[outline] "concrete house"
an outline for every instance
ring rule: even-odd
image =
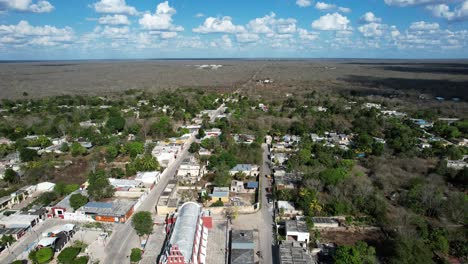
[[[232,176],[238,173],[243,173],[248,176],[250,177],[257,176],[258,174],[258,167],[257,165],[247,164],[237,164],[236,166],[232,168],[229,172]]]
[[[232,264],[254,264],[254,252],[255,246],[254,248],[253,230],[231,230],[231,239],[230,262]]]
[[[291,240],[299,242],[302,242],[306,244],[310,241],[309,232],[307,225],[305,221],[297,220],[289,220],[285,222],[286,236],[287,240]]]

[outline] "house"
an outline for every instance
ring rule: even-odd
[[[144,185],[149,186],[156,184],[160,181],[161,173],[157,171],[153,171],[149,172],[138,172],[135,178],[136,181],[139,181],[143,183]]]
[[[229,172],[232,176],[238,173],[243,173],[248,176],[251,177],[257,176],[258,174],[258,167],[257,165],[247,164],[237,164],[236,166],[232,168]]]
[[[212,202],[220,201],[224,203],[228,203],[229,201],[229,187],[214,187],[212,194],[210,194],[211,199],[212,197]]]
[[[291,240],[299,242],[302,242],[306,244],[310,241],[309,232],[306,222],[301,220],[289,220],[285,222],[286,236],[286,240]]]
[[[156,146],[153,148],[152,152],[152,156],[156,158],[161,166],[165,168],[167,167],[174,162],[179,152],[182,148],[182,146],[177,144],[167,144],[163,142],[158,142]]]
[[[207,150],[208,149],[201,148],[198,153],[200,156],[211,156],[211,151]]]
[[[433,127],[433,123],[431,122],[429,122],[423,119],[410,119],[413,123],[421,128],[428,128]]]
[[[287,189],[295,189],[298,184],[302,181],[302,175],[297,173],[289,173],[279,174],[279,172],[283,172],[284,171],[275,171],[274,178],[276,187],[278,190]]]
[[[36,185],[36,191],[39,192],[48,192],[53,191],[54,187],[55,187],[55,183],[47,182],[41,182]]]
[[[0,238],[2,238],[4,236],[11,236],[16,240],[20,239],[26,232],[26,229],[24,228],[0,228]]]
[[[232,136],[234,140],[237,144],[252,144],[255,140],[255,136],[246,134],[232,134]]]
[[[195,156],[191,155],[182,161],[177,173],[177,178],[183,182],[194,184],[194,183],[198,182],[205,173],[205,166],[199,164],[199,163],[195,157]]]
[[[156,209],[157,214],[160,215],[167,215],[176,212],[177,209],[179,204],[180,199],[177,195],[177,180],[172,179],[174,180],[170,180],[160,197],[157,204]]]
[[[141,181],[125,179],[121,179],[109,178],[109,183],[117,189],[122,188],[135,188],[142,187],[142,183]]]
[[[81,213],[76,213],[72,206],[70,204],[70,199],[72,195],[76,194],[80,194],[84,196],[88,196],[87,191],[85,190],[77,190],[72,193],[63,198],[63,199],[53,206],[51,208],[51,212],[52,216],[66,220],[85,220],[85,214]]]
[[[339,222],[334,219],[335,218],[325,217],[312,217],[312,221],[314,225],[314,228],[319,228],[317,229],[326,228],[335,228],[339,227]]]
[[[82,212],[91,220],[99,221],[103,222],[124,223],[130,218],[133,213],[134,207],[135,202],[130,200],[115,200],[111,202],[89,202],[85,205],[81,207],[76,211]]]
[[[364,106],[364,108],[370,109],[374,108],[377,109],[381,109],[381,104],[371,103],[366,103],[362,106]]]
[[[465,160],[468,160],[467,155],[466,155],[460,160],[447,160],[447,167],[450,168],[457,170],[461,170],[465,168],[468,168],[468,162]]]
[[[255,249],[253,231],[251,230],[231,230],[231,241],[230,246],[231,244],[230,257],[230,264],[254,264],[254,251]]]
[[[240,193],[238,192],[243,192],[244,190],[244,183],[242,181],[232,180],[231,183],[230,191],[233,192]]]
[[[277,208],[279,212],[282,217],[294,217],[300,215],[304,214],[303,213],[301,210],[297,210],[294,206],[294,204],[288,201],[283,201],[279,200],[278,202],[277,200]]]
[[[254,190],[258,189],[259,185],[260,184],[256,181],[249,181],[251,182],[247,182],[246,189],[250,190]]]
[[[8,216],[2,215],[0,218],[0,227],[7,228],[23,228],[27,230],[28,229],[35,226],[36,225],[41,221],[43,221],[45,217],[45,211],[43,211],[43,214],[22,214],[18,212],[14,214]]]
[[[279,263],[282,264],[313,264],[317,263],[309,253],[308,254],[307,245],[302,245],[301,243],[297,242],[283,241],[279,246]]]

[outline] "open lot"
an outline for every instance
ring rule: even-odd
[[[23,98],[23,92],[27,92],[29,97],[38,97],[69,94],[110,94],[131,89],[142,89],[152,91],[185,87],[234,91],[240,87],[251,94],[271,90],[275,93],[261,93],[268,96],[282,95],[286,92],[298,92],[310,90],[326,90],[364,94],[398,95],[406,92],[422,93],[437,96],[468,98],[468,62],[462,60],[438,61],[369,60],[316,60],[151,60],[129,61],[71,61],[49,62],[0,63],[0,98]],[[201,69],[194,65],[213,64],[224,66],[216,69],[207,68]],[[273,79],[273,84],[259,85],[254,81],[258,79]]]

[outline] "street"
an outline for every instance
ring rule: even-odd
[[[32,230],[28,231],[24,236],[20,238],[18,242],[14,244],[10,249],[5,249],[0,255],[0,263],[10,263],[17,259],[27,259],[28,256],[27,251],[35,246],[42,237],[42,233],[50,230],[56,227],[74,222],[55,219],[48,219],[43,222],[32,228]]]
[[[106,260],[102,263],[129,263],[130,261],[128,257],[132,248],[140,247],[138,237],[131,224],[131,218],[125,224],[117,225],[113,232],[113,233],[109,240],[105,250],[106,254]],[[161,180],[154,188],[136,211],[149,211],[155,214],[155,207],[160,196],[169,182],[175,175],[181,163],[187,156],[189,147],[194,140],[194,136],[192,135],[175,161],[167,168],[165,170],[161,176]]]
[[[271,174],[270,169],[267,162],[269,153],[267,145],[263,143],[262,147],[263,151],[263,161],[261,168],[260,168],[261,208],[258,212],[251,214],[247,214],[239,215],[237,219],[233,221],[232,229],[247,229],[258,230],[259,239],[254,242],[259,243],[259,244],[256,248],[261,252],[262,258],[258,259],[260,263],[269,264],[276,264],[278,261],[276,246],[276,241],[275,224],[273,220],[273,206],[268,204],[267,194],[266,189],[271,187],[269,179],[265,176]]]

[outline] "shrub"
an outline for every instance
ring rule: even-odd
[[[134,248],[131,250],[130,261],[133,262],[139,262],[142,258],[142,251],[138,248]]]
[[[63,249],[57,258],[59,262],[64,264],[75,263],[74,261],[77,256],[80,252],[80,248],[74,247],[68,247],[64,249]]]
[[[35,256],[36,262],[40,264],[49,262],[52,258],[54,253],[53,252],[52,248],[48,247],[44,247],[35,252]]]

